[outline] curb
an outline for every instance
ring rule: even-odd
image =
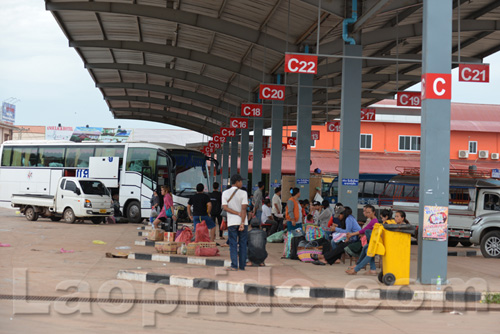
[[[449,251],[448,254],[448,256],[452,256],[467,257],[476,257],[477,255],[477,251]]]
[[[138,240],[140,241],[135,241],[135,246],[142,246],[155,247],[156,245],[156,241],[144,240]],[[164,242],[162,241],[157,241],[160,242]]]
[[[434,291],[416,291],[405,288],[399,290],[377,289],[352,289],[317,287],[277,286],[215,280],[204,278],[195,278],[166,274],[138,272],[127,270],[120,270],[117,275],[118,279],[161,284],[183,287],[190,287],[227,292],[249,294],[270,297],[299,298],[326,298],[356,300],[365,299],[370,299],[408,301],[445,301],[468,302],[477,302],[481,300],[486,293],[474,292]]]
[[[128,259],[143,260],[158,261],[163,262],[185,264],[189,264],[205,266],[220,267],[228,267],[232,264],[230,260],[214,259],[199,257],[191,257],[161,254],[150,254],[136,253],[132,253],[128,255]]]

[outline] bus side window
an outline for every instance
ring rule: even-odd
[[[12,148],[8,147],[4,147],[2,154],[2,160],[1,165],[4,166],[11,166],[11,160],[12,152]]]

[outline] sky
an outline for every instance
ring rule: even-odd
[[[116,127],[120,125],[124,128],[177,128],[166,124],[142,121],[114,119],[107,105],[88,72],[83,66],[83,62],[74,49],[68,46],[68,41],[57,24],[51,13],[45,10],[45,2],[41,0],[0,0],[0,9],[2,16],[0,23],[0,101],[16,101],[16,125],[37,125],[54,126],[60,124],[64,126],[79,126]],[[490,83],[468,83],[458,82],[457,70],[452,71],[453,87],[452,102],[459,102],[489,104],[500,104],[500,94],[497,87],[500,87],[500,52],[484,59],[484,63],[490,63]],[[408,90],[419,89],[417,85]]]

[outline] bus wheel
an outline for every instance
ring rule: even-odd
[[[62,218],[63,217],[56,216],[52,216],[51,215],[50,220],[56,222],[61,220]]]
[[[28,221],[36,221],[38,218],[38,214],[33,207],[29,206],[31,207],[26,208],[25,212],[25,216]]]
[[[64,210],[63,215],[64,221],[67,223],[72,224],[75,222],[76,218],[74,213],[72,209],[70,208],[68,208]]]
[[[141,214],[141,210],[139,202],[135,201],[132,201],[128,206],[126,211],[129,222],[134,223],[140,223],[142,219]]]

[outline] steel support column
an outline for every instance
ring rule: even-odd
[[[242,129],[241,132],[241,137],[240,160],[240,174],[244,180],[243,181],[243,185],[244,187],[248,187],[248,167],[249,145],[249,129]]]
[[[213,183],[214,183],[216,178],[215,171],[215,165],[213,161],[215,158],[215,150],[214,153],[211,154],[211,157],[212,161],[210,161],[210,166],[209,176],[210,174],[208,189],[209,192],[213,191]]]
[[[419,234],[418,263],[417,280],[423,284],[433,284],[439,275],[442,281],[446,281],[447,271],[447,241],[423,240],[422,235],[424,228],[424,206],[435,206],[448,207],[449,203],[450,123],[451,103],[450,99],[423,99],[421,114],[420,201],[419,214]],[[424,0],[423,15],[423,59],[422,74],[434,73],[451,74],[452,31],[452,0],[435,1],[431,0]],[[444,85],[440,85],[440,90]]]
[[[220,149],[216,150],[217,156],[217,160],[219,163],[220,172],[218,176],[217,174],[216,180],[222,188],[223,185],[222,180],[222,167],[223,153],[222,155],[223,149],[223,144],[220,145],[222,145]],[[222,189],[221,187],[220,191]]]
[[[263,139],[262,141],[263,135],[263,120],[260,118],[255,118],[254,121],[253,149],[253,158],[252,181],[252,187],[251,191],[252,193],[256,190],[258,186],[258,182],[262,181],[262,159]]]
[[[235,136],[231,138],[231,151],[230,156],[231,154],[230,171],[230,176],[231,176],[238,173],[238,165],[239,145],[239,135],[238,130],[236,130],[236,134]]]
[[[223,148],[222,173],[222,183],[221,181],[222,190],[224,190],[227,188],[229,181],[229,152],[230,146],[229,144],[230,138],[226,138],[226,142],[223,144]]]
[[[299,74],[298,83],[297,106],[297,135],[296,158],[296,171],[295,175],[296,179],[296,185],[300,190],[301,194],[300,199],[309,199],[310,162],[310,154],[312,141],[311,138],[312,116],[312,98],[313,74]]]
[[[274,189],[281,183],[282,153],[282,143],[283,121],[283,101],[273,101],[272,106],[272,115],[271,152],[270,173],[270,177],[269,194],[272,199],[274,193]]]
[[[351,207],[354,215],[357,219],[358,189],[359,171],[360,129],[362,74],[362,59],[343,58],[342,73],[347,74],[342,76],[341,111],[341,122],[340,145],[338,186],[339,185],[338,196],[339,200],[343,205]],[[358,45],[344,45],[344,56],[362,56],[362,46]]]

